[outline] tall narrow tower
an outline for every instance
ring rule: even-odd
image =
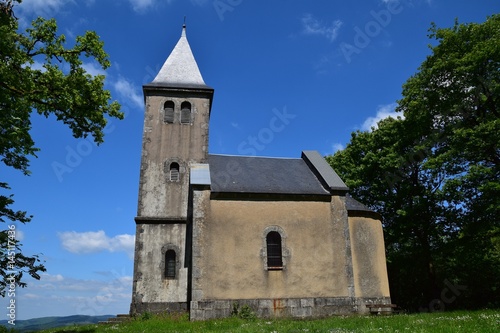
[[[190,213],[189,204],[189,171],[191,164],[206,163],[208,155],[208,126],[213,94],[213,89],[206,85],[202,77],[188,42],[184,25],[180,39],[153,81],[143,86],[145,101],[145,114],[137,216],[133,290],[131,313],[152,312],[187,309],[189,298],[188,286],[189,266],[189,240],[186,236]]]

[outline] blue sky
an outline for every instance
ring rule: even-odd
[[[205,82],[215,90],[210,127],[210,153],[299,157],[302,150],[317,150],[325,156],[345,146],[354,130],[368,130],[377,120],[391,115],[400,96],[402,84],[414,73],[429,53],[427,31],[432,21],[440,27],[451,27],[456,17],[461,22],[483,22],[487,16],[500,12],[500,3],[496,0],[368,0],[344,1],[332,0],[298,1],[228,0],[25,0],[15,11],[24,29],[35,16],[56,17],[60,32],[70,40],[88,30],[94,30],[101,36],[113,66],[106,72],[106,87],[121,104],[126,116],[123,121],[110,120],[104,144],[98,147],[86,139],[74,139],[67,128],[53,120],[34,116],[32,135],[41,151],[31,163],[32,176],[28,177],[3,167],[1,180],[9,182],[15,195],[16,207],[35,215],[31,223],[17,226],[17,236],[23,241],[25,254],[41,254],[48,271],[40,281],[28,280],[29,287],[16,292],[17,319],[78,314],[93,315],[127,313],[130,305],[133,268],[133,254],[143,119],[142,84],[150,83],[180,37],[183,20],[187,17],[187,36]],[[94,75],[103,71],[87,59],[84,66]],[[270,124],[279,115],[287,115],[279,128]],[[0,300],[2,308],[8,302],[7,298]]]

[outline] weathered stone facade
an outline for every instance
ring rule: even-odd
[[[208,154],[208,127],[213,91],[202,79],[183,30],[181,38],[153,83],[144,86],[146,110],[144,128],[136,238],[133,291],[131,313],[177,311],[189,311],[192,320],[228,317],[237,307],[248,306],[258,317],[319,317],[337,314],[365,313],[367,303],[382,304],[390,303],[382,225],[378,215],[350,197],[344,183],[316,151],[303,151],[301,158],[288,159],[214,155]]]

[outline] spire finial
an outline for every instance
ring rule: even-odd
[[[186,35],[186,16],[184,16],[184,20],[182,32],[181,36],[185,37]]]

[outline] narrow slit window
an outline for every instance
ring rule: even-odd
[[[174,162],[170,164],[169,174],[170,172],[170,181],[179,181],[180,179],[180,168],[178,163]]]
[[[174,123],[174,113],[175,105],[173,101],[166,101],[164,105],[164,122],[167,123]]]
[[[272,231],[267,234],[266,238],[267,246],[267,266],[269,270],[276,269],[281,269],[283,268],[281,236],[278,232]]]
[[[176,276],[176,254],[174,250],[168,250],[165,254],[165,278],[175,278]]]
[[[183,102],[181,105],[181,123],[183,124],[187,124],[191,123],[191,103],[187,102]]]

